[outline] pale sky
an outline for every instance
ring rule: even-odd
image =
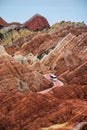
[[[57,22],[59,22],[63,20],[65,21],[80,22],[84,21],[87,25],[87,0],[0,0],[0,17],[2,17],[5,21],[10,22],[18,22],[23,23],[33,16],[33,15],[37,13],[47,18],[48,21],[50,25],[52,25]]]

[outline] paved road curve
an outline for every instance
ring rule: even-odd
[[[60,87],[64,85],[63,82],[62,82],[59,80],[57,78],[54,74],[45,74],[44,77],[47,78],[47,79],[52,81],[54,85],[53,86],[53,87],[39,92],[38,93],[44,94],[48,92],[54,88],[56,87]]]

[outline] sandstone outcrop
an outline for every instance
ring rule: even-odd
[[[8,53],[10,53],[12,55],[17,51],[19,51],[21,46],[22,46],[23,49],[24,47],[24,52],[27,53],[31,53],[31,52],[35,54],[38,53],[38,57],[42,58],[43,56],[48,54],[57,44],[57,42],[61,40],[63,38],[70,33],[71,33],[78,36],[79,35],[85,32],[87,32],[87,28],[85,24],[84,23],[84,27],[83,25],[79,25],[75,23],[75,24],[74,26],[72,22],[72,27],[71,24],[69,23],[70,25],[67,24],[67,22],[65,22],[63,26],[61,23],[62,27],[62,32],[61,29],[61,25],[55,32],[55,28],[51,27],[51,28],[54,32],[50,33],[52,32],[49,31],[50,29],[47,31],[46,31],[39,33],[41,32],[28,31],[30,30],[23,28],[17,29],[14,31],[15,30],[11,30],[8,34],[8,32],[4,34],[4,38],[3,41],[8,45],[6,46]],[[65,27],[64,27],[66,24],[68,25]],[[44,36],[45,34],[45,40],[44,38],[43,34]],[[77,34],[75,33],[72,32],[77,32]],[[44,41],[40,40],[43,39],[44,39]],[[72,30],[73,28],[74,30],[74,31]],[[30,49],[30,50],[28,49],[29,47]],[[68,27],[69,25],[69,29]],[[64,34],[63,32],[64,30]]]
[[[7,26],[8,26],[8,24],[4,19],[0,17],[0,28]]]
[[[65,123],[67,124],[67,128],[71,124],[72,127],[77,121],[77,123],[85,121],[87,121],[87,101],[86,103],[87,97],[85,92],[87,88],[87,86],[65,86],[64,89],[60,88],[55,88],[58,89],[54,91],[54,97],[52,93],[49,94],[51,95],[45,95],[29,93],[23,93],[16,92],[8,94],[4,93],[0,93],[0,100],[1,98],[0,105],[0,128],[7,129],[5,130],[14,129],[12,130],[16,129],[17,130],[24,129],[39,130],[40,128],[49,127],[56,124],[61,124]],[[71,130],[70,128],[69,130]],[[64,91],[61,91],[62,90]]]
[[[53,84],[51,82],[44,78],[42,74],[41,74],[37,71],[32,71],[27,67],[26,66],[26,65],[20,63],[8,54],[5,50],[3,46],[0,46],[0,91],[5,91],[10,92],[12,90],[13,92],[13,88],[16,90],[20,90],[21,92],[24,91],[24,92],[27,91],[38,91],[43,90],[47,88],[52,87]]]
[[[70,130],[72,129],[81,122],[87,122],[87,62],[87,25],[84,24],[84,22],[80,23],[68,22],[63,21],[54,25],[50,27],[46,19],[42,18],[43,16],[36,15],[28,21],[23,24],[15,23],[15,22],[11,24],[0,26],[0,86],[0,130],[43,130],[51,130],[49,129],[58,130]],[[62,81],[63,86],[59,86],[53,87],[56,82],[52,80],[51,81],[44,76],[48,75],[53,74],[58,78],[58,80]]]
[[[15,53],[20,50],[21,46],[30,40],[35,34],[35,32],[30,31],[27,29],[26,28],[22,29],[17,29],[17,25],[11,25],[7,27],[3,27],[0,31],[0,38],[2,42],[2,44],[0,44],[5,46],[3,47],[5,47],[7,52],[11,55],[13,56],[14,54]]]
[[[34,36],[27,44],[24,45],[22,49],[22,51],[23,53],[28,54],[29,53],[37,54],[37,55],[43,54],[45,50],[46,51],[46,47],[48,50],[47,46],[51,48],[52,43],[50,43],[46,45],[46,41],[48,43],[50,38],[51,39],[51,36],[45,33],[40,33]],[[37,44],[37,43],[39,43]],[[48,41],[48,42],[47,41]],[[50,46],[49,45],[50,45]]]
[[[87,73],[86,75],[87,64],[85,63],[87,55],[87,51],[86,50],[87,48],[86,43],[87,37],[87,33],[83,33],[83,34],[76,37],[76,36],[70,33],[65,37],[61,40],[61,41],[57,43],[56,47],[46,56],[41,59],[41,61],[44,65],[49,66],[50,66],[52,70],[55,70],[55,74],[58,75],[60,75],[60,79],[61,78],[63,77],[66,81],[66,78],[64,78],[64,75],[68,76],[67,80],[68,78],[69,80],[69,73],[72,73],[74,79],[70,82],[80,84],[82,81],[85,85],[86,83],[86,77]],[[80,70],[77,72],[79,72],[79,76],[76,75],[76,70]],[[82,72],[84,73],[81,73],[80,69],[82,70],[81,68],[85,68],[83,70]],[[76,80],[77,77],[77,82]],[[82,79],[81,77],[82,75]]]
[[[48,31],[50,34],[58,35],[59,37],[63,37],[69,33],[71,32],[71,33],[75,35],[79,35],[83,33],[81,32],[86,32],[87,30],[87,25],[83,22],[76,22],[78,23],[67,21],[68,22],[64,21],[60,21],[62,22],[56,23],[53,25],[52,26]]]
[[[46,18],[38,14],[35,15],[23,24],[22,27],[25,27],[33,31],[39,31],[44,29],[45,28],[49,28],[50,26]]]

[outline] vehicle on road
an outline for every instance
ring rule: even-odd
[[[45,74],[44,77],[49,80],[53,82],[53,84],[54,84],[52,88],[47,89],[39,92],[37,93],[41,93],[44,94],[48,92],[54,88],[56,87],[60,87],[64,85],[62,81],[58,80],[59,79],[55,76],[57,75],[51,74]]]

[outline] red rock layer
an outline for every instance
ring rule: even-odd
[[[0,17],[0,26],[3,27],[8,26],[8,24],[5,20]]]
[[[87,33],[83,33],[83,34],[76,37],[76,36],[70,33],[65,37],[61,40],[61,41],[57,43],[56,47],[46,56],[41,60],[43,64],[47,65],[48,66],[53,70],[54,70],[56,75],[60,77],[61,79],[65,80],[69,83],[82,84],[87,84],[86,80],[87,76],[86,69],[87,71],[87,64],[85,62],[87,58],[86,44],[87,38]],[[77,74],[78,73],[80,74]]]
[[[50,82],[52,81],[49,81],[43,77],[43,75],[36,71],[32,71],[25,65],[20,63],[13,58],[9,55],[6,52],[2,46],[2,49],[0,49],[0,86],[1,84],[0,89],[0,91],[4,91],[9,92],[13,91],[13,87],[16,90],[18,90],[22,92],[29,91],[34,91],[32,92],[43,90],[47,88],[51,87],[54,85]]]
[[[83,25],[80,26],[77,24],[74,25],[70,23],[68,24],[63,22],[59,28],[52,28],[47,31],[46,29],[41,32],[36,32],[39,30],[41,30],[46,27],[47,29],[49,26],[47,22],[45,26],[41,17],[37,17],[35,16],[24,24],[23,26],[35,31],[37,31],[32,34],[31,32],[29,36],[21,37],[25,34],[20,35],[20,30],[22,34],[23,28],[16,30],[11,30],[10,34],[7,32],[5,36],[9,38],[14,33],[14,41],[12,38],[12,46],[5,45],[7,50],[9,54],[14,55],[15,52],[19,51],[19,54],[22,54],[24,56],[32,52],[32,53],[37,56],[42,60],[30,66],[28,62],[22,64],[15,60],[9,55],[5,51],[1,45],[0,47],[0,129],[13,130],[38,130],[55,124],[59,124],[63,123],[68,122],[68,126],[63,130],[71,130],[71,127],[80,122],[87,121],[87,93],[86,95],[87,87],[87,61],[86,63],[87,57],[87,25]],[[58,88],[58,87],[49,92],[45,94],[33,93],[31,92],[37,92],[49,88],[53,86],[52,82],[44,78],[44,77],[40,72],[45,73],[49,71],[53,71],[65,84],[71,84],[64,86]],[[16,40],[16,33],[19,37]],[[9,39],[2,39],[3,41]],[[38,24],[38,18],[40,22]]]
[[[37,31],[42,30],[45,28],[49,28],[50,26],[46,18],[38,14],[35,15],[30,19],[23,24],[22,26],[27,28],[33,31]]]
[[[49,42],[49,39],[51,39],[51,36],[49,34],[43,33],[39,33],[31,39],[27,44],[23,45],[23,48],[21,49],[22,53],[29,54],[27,53],[32,52],[34,54],[40,55],[41,54],[45,52],[47,52],[45,51],[49,49],[48,48],[52,47],[53,42]],[[46,44],[47,42],[47,46]]]
[[[0,100],[1,98],[0,105],[0,128],[3,129],[10,130],[8,129],[17,130],[26,129],[34,130],[38,130],[43,127],[47,127],[56,124],[60,124],[66,122],[74,124],[74,123],[78,122],[87,121],[87,104],[86,100],[87,100],[86,92],[87,86],[65,86],[64,88],[60,87],[61,88],[55,88],[55,89],[52,94],[51,92],[49,95],[34,94],[28,93],[21,94],[23,93],[16,92],[8,94],[4,93],[0,93]]]
[[[87,62],[84,63],[80,65],[75,69],[73,70],[75,71],[71,71],[66,74],[67,73],[63,74],[62,73],[62,77],[65,79],[66,79],[67,82],[73,84],[78,84],[87,85]]]
[[[40,32],[42,33],[36,32],[34,32],[33,36],[32,34],[28,36],[25,38],[22,37],[22,38],[19,38],[11,42],[13,42],[13,47],[12,45],[9,49],[8,46],[6,47],[9,54],[13,55],[16,51],[20,51],[21,49],[21,46],[20,45],[21,43],[21,45],[25,45],[23,46],[22,47],[23,49],[24,47],[23,51],[24,49],[25,54],[28,53],[32,52],[32,53],[36,54],[37,52],[38,56],[39,57],[43,57],[44,54],[48,54],[57,44],[59,40],[60,41],[63,38],[68,34],[71,33],[75,36],[75,35],[77,36],[85,32],[87,32],[87,28],[86,26],[82,27],[84,26],[79,27],[81,26],[77,26],[77,27],[72,24],[72,26],[68,25],[67,26],[67,22],[63,25],[65,26],[59,27],[59,28],[55,30],[55,27],[53,30],[51,26],[51,31],[50,29],[47,31],[43,31],[46,33]],[[19,40],[20,42],[20,43],[19,45],[19,41],[18,43]],[[19,30],[18,34],[20,32]],[[44,40],[44,41],[42,40],[43,38]],[[45,38],[44,36],[45,34]],[[86,41],[85,42],[86,44]],[[21,39],[21,41],[20,40]]]

